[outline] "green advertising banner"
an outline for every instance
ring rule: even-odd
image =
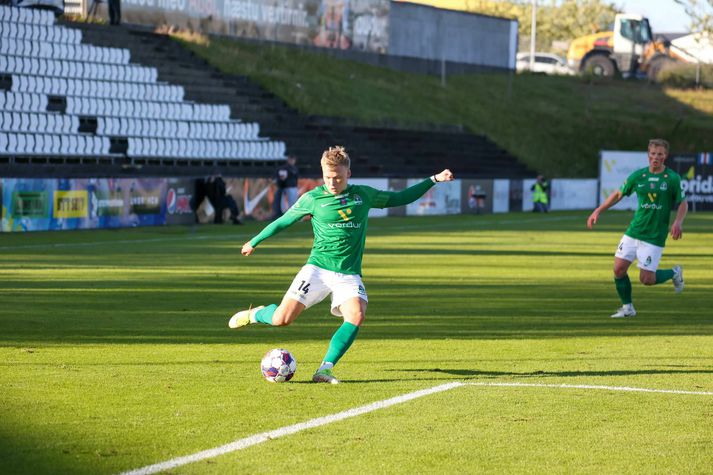
[[[44,218],[48,217],[48,194],[45,192],[21,191],[12,194],[12,206],[11,217],[15,219],[24,218]]]

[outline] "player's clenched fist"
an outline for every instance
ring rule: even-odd
[[[241,251],[242,255],[247,256],[248,256],[253,253],[254,249],[254,248],[250,243],[248,240],[243,246]]]
[[[454,176],[452,172],[448,169],[445,169],[440,173],[436,175],[435,176],[437,182],[441,182],[450,181],[454,180]]]

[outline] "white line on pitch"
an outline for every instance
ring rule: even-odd
[[[236,451],[274,439],[290,435],[305,430],[329,424],[412,400],[417,398],[463,386],[463,382],[452,382],[373,403],[341,412],[288,426],[237,440],[222,446],[181,457],[122,473],[121,475],[147,475]]]
[[[576,389],[588,389],[614,391],[654,393],[693,395],[698,395],[713,396],[713,392],[699,391],[672,390],[630,387],[607,386],[601,385],[584,385],[552,384],[522,383],[474,382],[463,383],[465,384],[475,386],[513,387],[551,388]]]
[[[373,403],[334,414],[251,436],[214,448],[125,472],[119,475],[148,475],[247,448],[267,441],[296,433],[305,430],[325,425],[392,406],[425,396],[464,386],[501,387],[551,388],[560,389],[581,389],[614,391],[713,396],[713,392],[657,389],[646,388],[592,385],[547,384],[506,382],[452,382]]]

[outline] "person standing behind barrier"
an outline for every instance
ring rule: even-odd
[[[541,212],[545,213],[549,211],[548,205],[549,201],[548,193],[549,191],[549,184],[543,175],[538,175],[535,183],[531,187],[533,203],[533,212]]]
[[[273,219],[279,218],[283,213],[282,208],[284,194],[287,198],[287,209],[294,205],[298,197],[298,191],[297,187],[299,175],[299,170],[296,164],[297,158],[293,155],[288,155],[286,163],[277,169],[276,174],[276,187],[273,205]]]
[[[108,10],[110,22],[111,25],[119,25],[121,22],[121,0],[108,0]]]

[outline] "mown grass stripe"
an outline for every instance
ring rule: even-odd
[[[250,239],[260,231],[257,230],[253,233],[241,233],[226,235],[208,235],[167,237],[109,240],[74,242],[42,243],[36,244],[16,244],[4,246],[0,246],[0,251],[24,249],[46,249],[101,246],[103,245],[176,242],[199,240],[234,241],[238,242],[242,239]],[[524,224],[536,222],[555,222],[569,220],[582,220],[579,216],[539,216],[535,218],[515,219],[505,219],[480,223],[476,222],[458,223],[454,224],[450,222],[438,224],[430,223],[426,225],[419,223],[415,224],[377,228],[370,223],[374,230],[394,232],[429,230],[443,228],[451,229],[457,227],[470,228],[481,225],[485,226],[515,224]],[[289,231],[291,236],[313,234],[311,229]],[[10,233],[0,233],[0,237],[3,234],[7,235]],[[376,220],[381,218],[372,218]]]

